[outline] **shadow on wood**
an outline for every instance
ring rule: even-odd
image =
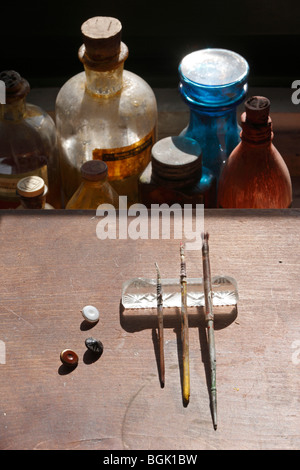
[[[147,329],[153,329],[157,328],[158,324],[156,308],[150,309],[125,309],[120,301],[120,324],[125,331],[133,333]],[[232,306],[220,307],[214,307],[214,316],[215,330],[219,330],[225,328],[235,321],[237,317],[237,305]],[[205,326],[205,320],[204,307],[189,307],[188,312],[188,316],[189,328],[196,328],[200,326]],[[180,328],[180,315],[177,314],[178,307],[170,308],[164,308],[164,315],[163,319],[164,323],[164,328]]]

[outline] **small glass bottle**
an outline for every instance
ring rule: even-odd
[[[81,172],[82,182],[69,201],[66,206],[66,209],[91,209],[96,210],[99,205],[107,203],[112,204],[116,209],[118,208],[119,196],[109,183],[107,178],[108,170],[105,162],[97,160],[92,160],[84,163],[81,168]]]
[[[35,175],[42,177],[49,189],[47,199],[56,209],[61,207],[59,163],[57,151],[57,139],[55,126],[51,117],[39,107],[25,101],[30,89],[29,83],[16,72],[11,70],[0,73],[0,79],[5,83],[6,91],[6,104],[0,104],[0,209],[15,208],[19,205],[19,199],[16,193],[17,182],[26,176]]]
[[[249,66],[245,59],[238,54],[229,50],[212,48],[195,51],[184,57],[179,66],[179,72],[180,82],[179,89],[183,99],[190,109],[190,120],[188,125],[181,134],[195,139],[201,144],[203,158],[203,165],[209,169],[218,179],[223,166],[231,151],[235,148],[239,141],[240,128],[237,123],[236,114],[236,106],[243,101],[247,90],[247,80],[249,72]]]
[[[18,181],[16,191],[21,203],[22,204],[16,208],[19,209],[54,209],[51,205],[46,202],[46,198],[48,191],[48,189],[44,182],[44,180],[38,176],[32,175],[34,176],[25,177]]]
[[[170,205],[177,203],[181,205],[190,204],[194,207],[198,204],[203,204],[207,207],[215,207],[216,203],[216,181],[211,172],[202,166],[202,161],[201,148],[198,142],[192,139],[180,136],[163,138],[153,145],[152,150],[151,161],[140,177],[139,182],[139,187],[140,201],[148,207],[152,204],[161,204],[166,203]]]
[[[85,71],[76,75],[66,82],[58,93],[56,104],[56,122],[59,137],[63,191],[68,201],[80,182],[80,169],[83,162],[93,159],[104,160],[108,167],[108,177],[111,184],[120,195],[126,195],[129,204],[138,201],[138,177],[150,161],[151,148],[156,139],[157,113],[156,99],[152,89],[141,77],[124,69],[124,63],[128,55],[128,48],[121,40],[122,25],[117,19],[106,17],[95,17],[86,21],[81,27],[84,43],[79,50],[79,58],[83,64]]]
[[[241,141],[229,156],[220,178],[218,190],[218,206],[225,208],[266,208],[277,209],[290,207],[292,202],[292,186],[289,171],[282,157],[272,142],[273,136],[272,121],[269,115],[270,102],[266,97],[256,96],[248,99],[245,103],[245,111],[241,117],[242,130],[241,135]]]

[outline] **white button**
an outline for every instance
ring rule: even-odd
[[[82,311],[82,314],[85,320],[91,323],[97,322],[99,319],[100,314],[99,313],[98,309],[93,306],[89,305],[87,306],[85,306]]]

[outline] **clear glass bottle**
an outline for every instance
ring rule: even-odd
[[[34,176],[25,177],[18,181],[16,191],[21,203],[22,204],[16,208],[18,209],[54,209],[50,204],[46,202],[46,198],[48,191],[48,189],[41,177],[33,175]]]
[[[181,134],[195,139],[200,143],[203,155],[203,165],[209,169],[218,179],[223,166],[231,151],[235,148],[239,141],[240,128],[237,123],[236,114],[236,106],[243,101],[247,90],[247,80],[249,72],[249,66],[245,59],[238,54],[229,50],[212,48],[193,52],[184,57],[179,66],[180,83],[179,88],[182,97],[190,109],[190,120],[188,125]]]
[[[156,140],[157,110],[156,98],[151,88],[141,77],[124,69],[124,62],[128,55],[128,48],[121,40],[122,25],[116,18],[95,17],[86,21],[81,27],[84,43],[79,50],[79,58],[83,63],[85,71],[78,74],[66,82],[59,92],[56,103],[56,121],[59,138],[63,190],[68,201],[80,182],[80,168],[84,162],[93,159],[103,160],[107,164],[109,181],[120,195],[126,195],[130,204],[138,201],[138,177],[150,161],[151,147]]]
[[[16,193],[17,182],[24,177],[34,175],[42,177],[49,188],[47,199],[55,208],[61,208],[61,202],[59,163],[57,151],[57,139],[55,126],[51,117],[39,107],[25,101],[30,89],[29,83],[16,72],[11,70],[0,73],[0,78],[6,85],[6,104],[0,104],[0,208],[16,208],[19,204],[19,199]]]
[[[241,141],[230,155],[225,165],[219,181],[218,194],[218,206],[225,208],[266,208],[277,209],[290,207],[292,203],[292,186],[289,171],[282,157],[272,142],[273,136],[272,121],[269,115],[270,102],[266,97],[256,96],[248,99],[245,103],[246,110],[241,117],[242,130],[241,135]]]
[[[91,209],[96,210],[100,204],[108,203],[113,205],[116,209],[118,208],[119,196],[109,183],[107,178],[108,174],[108,169],[105,162],[97,160],[92,160],[84,163],[81,168],[81,174],[82,182],[69,201],[66,206],[66,209]]]
[[[193,139],[180,136],[167,137],[155,143],[152,149],[151,161],[140,177],[139,180],[139,187],[140,201],[148,207],[152,204],[161,204],[166,203],[170,205],[177,203],[181,205],[190,204],[194,207],[198,204],[203,204],[207,207],[215,207],[216,203],[216,180],[210,171],[202,166],[202,159],[201,148],[198,142]]]

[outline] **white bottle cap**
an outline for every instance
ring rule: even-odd
[[[19,195],[25,197],[35,197],[39,195],[43,194],[45,186],[44,180],[41,177],[33,175],[32,176],[26,177],[18,181],[17,186],[17,190]]]

